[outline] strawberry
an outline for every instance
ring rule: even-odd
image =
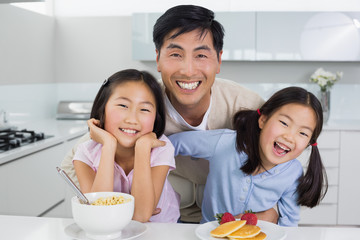
[[[258,220],[256,215],[250,210],[248,211],[244,211],[246,212],[242,215],[241,220],[246,220],[247,222],[245,223],[251,225],[255,225],[257,224],[257,220]]]
[[[220,225],[227,222],[234,221],[235,221],[235,217],[230,213],[228,212],[224,212],[226,213],[219,213],[215,215],[215,216],[218,221]]]

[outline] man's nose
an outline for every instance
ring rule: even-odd
[[[190,78],[191,77],[195,74],[196,68],[196,67],[195,63],[192,57],[187,57],[185,58],[184,58],[181,70],[181,74]]]

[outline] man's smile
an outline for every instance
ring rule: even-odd
[[[200,84],[201,83],[200,81],[192,82],[186,82],[176,81],[177,85],[182,89],[189,90],[193,90],[197,88]]]

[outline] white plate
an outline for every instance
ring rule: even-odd
[[[146,225],[140,222],[132,220],[122,231],[121,237],[113,239],[114,240],[127,240],[135,238],[145,233],[147,229]],[[75,223],[73,223],[65,228],[65,233],[69,236],[76,239],[81,240],[91,240],[91,239],[87,237],[84,231]]]
[[[266,240],[283,240],[286,236],[286,234],[285,229],[275,224],[268,222],[259,220],[257,224],[261,229],[267,236]],[[210,231],[211,231],[220,225],[218,223],[217,221],[211,221],[213,222],[209,222],[202,224],[196,228],[195,232],[197,237],[202,240],[218,240],[222,238],[215,238],[210,235]]]

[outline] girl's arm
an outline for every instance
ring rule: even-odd
[[[187,131],[173,134],[168,137],[174,146],[175,150],[175,156],[180,155],[187,156],[191,156],[197,158],[203,158],[209,160],[213,155],[220,137],[224,134],[225,129],[220,129],[216,130],[196,131]]]
[[[101,155],[99,166],[96,174],[91,167],[84,163],[83,162],[74,160],[74,165],[75,169],[79,182],[81,191],[85,193],[90,192],[109,191],[113,191],[114,175],[114,163],[117,140],[109,133],[102,129],[98,127],[99,121],[94,119],[88,120],[88,124],[90,131],[90,136],[93,140],[102,144]]]
[[[147,222],[152,215],[159,201],[168,172],[169,166],[164,165],[151,168],[150,161],[151,149],[165,145],[165,142],[158,140],[155,134],[151,132],[143,136],[136,141],[135,148],[134,168],[131,192],[135,199],[135,206],[133,219],[142,222]]]

